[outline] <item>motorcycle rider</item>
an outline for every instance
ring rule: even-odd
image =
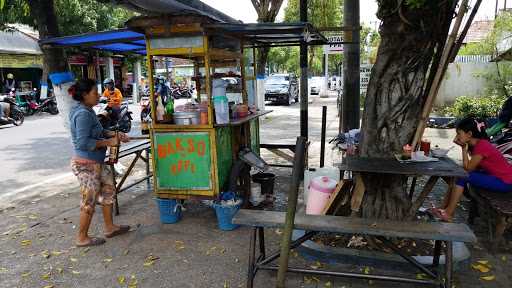
[[[165,79],[163,76],[159,76],[157,82],[157,89],[156,94],[161,97],[160,98],[162,102],[163,106],[164,106],[167,104],[170,93],[170,89],[169,88],[165,83]]]
[[[4,82],[4,91],[5,93],[9,93],[11,90],[16,88],[16,82],[12,73],[8,73],[7,75],[7,79]]]
[[[500,132],[504,128],[505,128],[512,119],[512,97],[511,95],[504,103],[498,116],[498,122],[494,125],[486,130],[487,135],[489,136],[493,136]]]
[[[112,120],[117,122],[119,120],[119,116],[121,108],[121,106],[123,98],[121,91],[119,89],[115,88],[114,81],[113,79],[108,78],[103,81],[103,83],[105,88],[105,90],[102,96],[107,98],[107,106],[110,111],[111,109],[111,118]]]

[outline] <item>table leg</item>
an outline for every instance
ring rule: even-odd
[[[115,168],[113,164],[110,164],[110,167],[112,171],[113,185],[114,190],[115,194],[115,215],[118,216],[119,214],[118,194],[118,190],[116,182],[116,173]]]
[[[409,195],[409,199],[412,201],[415,190],[416,183],[417,181],[417,177],[413,177],[410,188]]]
[[[453,246],[451,241],[447,241],[446,243],[446,247],[445,260],[446,258],[445,267],[445,287],[450,288],[452,288],[452,280],[453,260]]]
[[[410,214],[411,215],[415,215],[417,210],[421,207],[423,203],[426,198],[431,192],[437,182],[439,178],[438,176],[431,176],[428,180],[419,196],[418,197],[413,203],[411,207]]]
[[[255,275],[254,273],[255,265],[255,251],[256,247],[255,246],[257,231],[258,227],[254,227],[251,232],[250,240],[249,255],[248,273],[247,284],[247,288],[252,288]]]
[[[149,176],[150,174],[150,148],[146,149],[146,176]],[[150,178],[147,178],[146,183],[147,181],[147,187],[149,190],[150,186]]]
[[[259,235],[259,241],[260,255],[264,260],[266,252],[265,249],[265,244],[264,229],[263,227],[259,227],[258,229]]]

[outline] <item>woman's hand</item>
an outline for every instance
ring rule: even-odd
[[[126,134],[121,132],[117,135],[119,135],[119,138],[121,142],[126,143],[130,141],[130,137]]]
[[[106,141],[106,145],[109,146],[118,146],[119,144],[119,139],[115,138],[117,137],[111,137],[113,138],[109,138],[104,141]]]

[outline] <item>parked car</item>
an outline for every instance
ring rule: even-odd
[[[287,105],[287,106],[293,103],[292,101],[298,102],[299,95],[298,88],[298,82],[296,76],[292,74],[271,74],[267,79],[265,85],[265,101],[269,101],[278,102]]]
[[[322,84],[324,77],[311,77],[313,78],[309,79],[310,83],[310,94],[313,95],[319,95],[321,90]]]

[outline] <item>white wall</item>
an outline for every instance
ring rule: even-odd
[[[496,69],[495,63],[484,61],[479,62],[456,62],[449,64],[447,72],[441,86],[435,102],[435,106],[442,106],[452,104],[458,96],[479,96],[484,93],[486,85],[486,80],[481,75],[487,71],[495,71]]]

